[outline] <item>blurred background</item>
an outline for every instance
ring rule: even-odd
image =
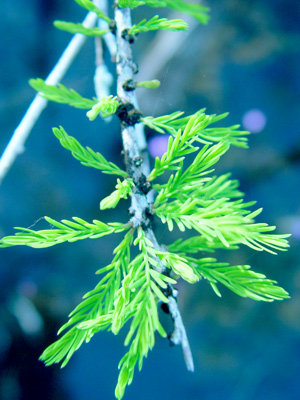
[[[191,33],[167,33],[157,38],[155,34],[140,35],[134,47],[135,56],[141,70],[136,79],[160,79],[162,84],[157,91],[140,92],[140,104],[144,115],[161,115],[180,110],[190,114],[206,106],[208,114],[230,112],[223,125],[241,124],[242,128],[253,132],[249,138],[250,150],[232,148],[218,166],[218,173],[232,172],[234,178],[238,178],[247,200],[257,200],[257,206],[265,208],[259,220],[277,226],[279,233],[292,233],[290,250],[276,256],[255,252],[245,248],[229,253],[219,253],[219,260],[252,265],[254,270],[278,281],[291,295],[291,299],[283,302],[265,303],[240,298],[221,286],[222,298],[217,297],[205,281],[192,286],[180,282],[178,299],[194,355],[195,373],[187,373],[180,348],[170,348],[167,341],[157,337],[156,345],[126,393],[125,399],[254,400],[298,400],[300,396],[300,276],[299,253],[300,227],[299,203],[300,141],[299,133],[300,119],[300,53],[300,4],[294,0],[213,0],[205,3],[211,8],[211,20],[207,26],[197,26],[189,18]],[[37,359],[47,345],[55,340],[58,329],[85,293],[96,285],[98,278],[93,272],[110,263],[113,250],[120,237],[109,236],[96,241],[81,241],[40,250],[20,247],[1,249],[0,264],[0,398],[4,400],[55,400],[112,399],[118,374],[117,365],[126,350],[123,346],[124,334],[100,333],[78,351],[65,369],[54,366],[46,368]],[[109,212],[99,212],[99,201],[114,189],[115,178],[81,166],[58,142],[52,133],[51,127],[62,125],[70,135],[122,167],[120,130],[117,117],[109,125],[99,119],[89,124],[84,111],[50,103],[27,140],[24,153],[19,156],[0,187],[0,236],[12,234],[14,226],[44,228],[46,223],[39,218],[46,215],[59,220],[78,216],[87,220],[126,221],[128,202]],[[71,38],[68,34],[56,30],[51,23],[56,19],[78,22],[84,18],[85,12],[72,1],[46,0],[2,0],[0,18],[0,117],[1,125],[0,148],[2,152],[33,98],[34,92],[27,83],[31,77],[46,78]],[[93,39],[89,39],[62,82],[85,96],[93,96],[94,50]],[[133,14],[134,22],[155,15],[156,10],[140,7]],[[147,132],[153,155],[158,154],[164,145],[152,132]],[[158,239],[164,240],[167,229],[157,228]],[[170,321],[162,314],[162,322],[168,329]],[[105,53],[110,70],[114,72],[114,66]],[[167,16],[166,10],[160,9],[160,16]]]

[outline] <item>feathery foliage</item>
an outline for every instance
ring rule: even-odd
[[[103,36],[104,34],[109,32],[109,30],[102,30],[96,27],[94,28],[88,28],[84,27],[81,23],[77,23],[77,24],[69,22],[61,21],[58,20],[54,22],[54,26],[58,29],[73,34],[79,33],[84,35],[93,37],[96,36]]]
[[[104,14],[104,12],[100,9],[90,0],[74,0],[77,4],[83,8],[87,9],[86,10],[94,12],[100,19],[102,19],[108,23],[112,22],[111,21],[111,20],[108,16]]]
[[[236,125],[225,128],[208,128],[206,127],[225,118],[229,113],[225,113],[217,116],[215,115],[205,115],[204,113],[205,109],[201,109],[193,116],[199,120],[202,120],[203,126],[197,131],[197,141],[204,144],[209,144],[216,142],[227,140],[231,144],[237,147],[248,148],[246,135],[247,136],[250,132],[238,130],[240,125]],[[180,118],[184,113],[182,112],[175,112],[170,115],[157,117],[155,118],[150,116],[142,118],[142,122],[151,129],[163,134],[167,132],[172,136],[176,136],[178,129],[184,130],[187,124],[190,120],[192,116]]]
[[[151,7],[167,7],[180,13],[184,13],[188,14],[197,19],[199,23],[204,24],[208,22],[209,18],[208,11],[209,13],[209,8],[196,3],[196,2],[192,3],[181,0],[144,0],[145,4]]]
[[[40,358],[47,365],[61,362],[63,359],[62,368],[66,365],[75,351],[85,342],[89,342],[93,335],[97,332],[101,330],[107,329],[111,326],[114,306],[114,300],[115,294],[119,289],[121,282],[121,274],[125,272],[130,259],[130,246],[133,236],[129,231],[114,251],[115,255],[111,264],[96,272],[99,274],[105,274],[94,289],[84,295],[83,300],[69,315],[69,321],[60,328],[58,334],[65,332],[63,336],[47,348],[43,353]]]
[[[78,240],[82,240],[87,238],[96,239],[109,234],[121,232],[129,228],[129,224],[114,223],[106,224],[95,219],[92,224],[87,222],[82,219],[77,217],[73,217],[73,221],[63,220],[60,222],[54,220],[48,217],[44,217],[49,224],[57,229],[48,229],[37,231],[27,228],[19,228],[21,227],[14,228],[20,231],[13,236],[8,236],[0,240],[0,247],[6,247],[20,245],[24,245],[35,248],[44,248],[68,241],[69,242],[74,242]]]
[[[134,0],[120,0],[118,1],[119,7],[124,8],[128,8],[133,9],[140,6],[145,5],[145,3],[144,1]]]
[[[235,265],[219,262],[214,258],[199,258],[202,252],[214,253],[217,249],[236,250],[241,245],[245,245],[257,251],[266,251],[271,253],[288,248],[287,235],[271,233],[276,227],[254,221],[263,209],[249,210],[256,202],[245,202],[237,180],[231,179],[230,174],[214,175],[214,165],[234,146],[247,149],[247,131],[239,131],[239,126],[217,127],[211,125],[224,119],[228,114],[206,115],[203,109],[192,115],[184,116],[182,112],[156,117],[149,116],[137,118],[139,122],[159,133],[169,135],[167,151],[160,158],[156,156],[153,168],[147,177],[141,174],[140,156],[130,160],[129,152],[124,152],[127,172],[105,159],[103,155],[81,145],[77,139],[68,135],[62,127],[52,129],[62,146],[71,152],[72,156],[86,166],[98,169],[105,173],[119,176],[115,190],[100,202],[100,210],[116,207],[120,200],[131,197],[130,220],[126,223],[116,222],[107,224],[95,219],[91,224],[77,217],[59,222],[45,216],[51,228],[36,231],[29,228],[15,228],[19,231],[14,235],[0,239],[0,247],[23,245],[36,248],[44,248],[68,241],[73,242],[87,238],[96,239],[114,233],[120,233],[124,236],[114,251],[112,263],[96,272],[103,276],[94,289],[85,294],[82,301],[69,316],[68,320],[59,331],[60,338],[46,349],[40,358],[47,366],[59,362],[63,368],[84,342],[89,342],[94,334],[102,330],[110,330],[117,335],[127,324],[128,332],[124,343],[128,350],[119,363],[120,372],[115,392],[117,399],[123,398],[126,386],[132,382],[136,365],[141,369],[145,358],[154,345],[156,330],[163,338],[167,335],[159,320],[157,306],[162,303],[167,307],[174,298],[173,286],[181,278],[192,284],[204,279],[208,282],[217,295],[221,296],[218,285],[221,284],[240,296],[259,301],[283,300],[289,297],[287,292],[263,274],[252,271],[248,265]],[[49,100],[88,110],[87,116],[92,122],[99,114],[104,118],[116,113],[120,106],[127,106],[116,96],[104,97],[100,100],[84,98],[73,89],[68,89],[63,85],[54,86],[48,85],[41,79],[32,79],[29,84],[41,95]],[[115,7],[132,9],[144,5],[157,8],[164,7],[191,15],[204,25],[208,20],[208,8],[181,0],[118,0]],[[187,29],[187,24],[181,20],[168,20],[157,15],[147,21],[143,20],[119,32],[124,41],[130,41],[130,35],[161,29],[178,31]],[[170,232],[177,226],[180,231],[193,230],[194,236],[184,240],[180,238],[164,247],[157,243],[151,227],[153,215],[168,226]],[[54,25],[59,29],[88,36],[102,36],[108,31],[97,28],[86,28],[82,25],[57,20]],[[117,25],[90,0],[75,0],[81,7],[96,13],[98,17],[109,23],[113,32]],[[160,85],[158,80],[135,83],[134,87],[156,88]],[[135,130],[127,121],[119,116],[123,130]],[[154,201],[150,202],[146,192],[151,188],[155,191]],[[172,172],[164,179],[164,172]],[[118,62],[125,62],[120,56]],[[128,35],[122,35],[127,30]]]
[[[196,3],[187,2],[182,0],[141,0],[143,1],[137,0],[119,0],[118,3],[120,7],[124,8],[129,7],[127,8],[133,9],[140,6],[146,5],[150,7],[157,8],[163,8],[167,7],[178,12],[188,14],[197,19],[199,23],[204,24],[208,22],[209,18],[208,11],[209,13],[209,8]]]
[[[104,156],[99,153],[94,151],[88,147],[84,148],[74,137],[68,135],[64,129],[61,127],[59,128],[53,128],[53,132],[58,139],[63,147],[71,151],[73,157],[80,161],[83,165],[101,170],[103,173],[107,174],[118,175],[122,177],[127,177],[128,173],[122,170],[113,163],[106,160]]]
[[[242,297],[247,297],[257,301],[265,301],[270,302],[274,300],[280,300],[289,298],[288,294],[285,290],[278,286],[276,281],[267,279],[265,275],[251,271],[249,265],[243,265],[231,266],[227,263],[219,263],[213,258],[204,258],[200,259],[188,258],[191,263],[195,266],[195,269],[199,276],[207,279],[215,292],[220,298],[221,296],[216,284],[221,283],[228,288],[237,294]]]
[[[161,18],[157,15],[148,20],[147,22],[145,19],[141,21],[137,24],[133,25],[131,29],[129,30],[129,34],[134,35],[136,35],[142,32],[145,32],[157,30],[163,30],[176,31],[185,30],[189,29],[187,23],[180,19],[170,20],[166,18]]]
[[[67,89],[64,85],[60,84],[56,87],[56,86],[46,84],[44,80],[39,78],[37,79],[32,79],[28,82],[32,87],[34,89],[43,97],[51,101],[58,103],[67,104],[76,108],[83,109],[91,109],[97,102],[97,100],[93,100],[84,98],[78,93],[72,89]]]

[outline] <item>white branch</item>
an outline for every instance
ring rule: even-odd
[[[115,62],[116,54],[116,40],[114,35],[112,32],[108,32],[101,38],[103,39],[110,54],[111,58],[112,61]],[[108,1],[106,0],[94,0],[94,3],[103,11],[105,15],[108,15]],[[109,29],[109,25],[106,21],[102,19],[98,19],[98,27],[102,30],[104,30]]]
[[[7,173],[13,164],[17,156],[24,151],[24,145],[31,131],[42,112],[45,107],[47,106],[48,100],[38,95],[37,94],[14,133],[10,141],[4,151],[0,160],[0,184]],[[50,85],[57,85],[62,79],[85,42],[87,38],[81,34],[76,34],[70,42],[52,71],[47,78],[45,82]],[[83,25],[90,28],[95,26],[97,19],[97,15],[93,12],[89,12],[83,22]]]
[[[103,60],[103,40],[105,41],[111,56],[111,60],[115,60],[116,52],[116,41],[114,36],[111,32],[107,32],[103,37],[95,37],[95,42],[96,64],[94,79],[95,92],[99,101],[102,97],[106,97],[110,95],[110,88],[113,83],[113,77]],[[108,14],[107,5],[107,0],[94,0],[95,5],[103,11],[106,15]],[[100,30],[105,30],[109,29],[108,23],[104,20],[99,18],[97,24]],[[105,119],[106,123],[110,121],[111,117]]]
[[[170,336],[171,342],[176,345],[180,344],[182,348],[183,353],[186,364],[189,371],[194,372],[194,366],[193,359],[189,343],[184,325],[178,307],[176,299],[172,296],[168,296],[169,301],[168,305],[169,311],[173,320],[174,326],[174,330]]]

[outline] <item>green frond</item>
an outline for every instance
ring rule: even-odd
[[[172,9],[181,13],[185,13],[191,15],[201,23],[206,25],[209,20],[209,14],[208,16],[209,8],[207,7],[201,6],[200,4],[188,2],[181,0],[165,0],[166,3],[168,7]]]
[[[83,109],[90,109],[98,102],[95,100],[88,99],[83,97],[73,89],[67,89],[64,85],[60,84],[56,86],[46,84],[44,80],[39,78],[37,79],[30,79],[29,83],[33,89],[37,91],[39,95],[51,101],[58,103],[67,104],[76,108]]]
[[[128,8],[133,9],[140,6],[145,5],[145,3],[144,1],[134,0],[118,0],[118,6],[121,8]]]
[[[43,248],[48,247],[68,241],[69,242],[74,242],[78,240],[82,240],[88,238],[95,239],[113,233],[118,233],[130,228],[129,225],[118,223],[114,223],[106,224],[98,220],[94,220],[93,223],[89,223],[77,217],[73,217],[73,221],[63,220],[60,222],[54,220],[48,217],[44,217],[47,222],[53,227],[58,229],[50,229],[35,231],[31,229],[16,227],[18,231],[14,236],[6,236],[0,240],[0,247],[8,247],[12,246],[23,245],[35,248]]]
[[[153,187],[158,193],[155,202],[155,207],[167,201],[172,198],[175,198],[183,202],[189,199],[195,199],[199,205],[208,206],[213,201],[221,198],[232,199],[242,197],[245,195],[238,190],[239,182],[236,180],[229,180],[230,174],[225,174],[218,177],[216,176],[211,177],[206,175],[213,171],[205,171],[200,173],[198,177],[193,174],[187,176],[183,179],[183,172],[180,168],[175,175],[171,175],[166,184],[154,184]]]
[[[84,148],[74,137],[68,135],[64,129],[62,127],[58,128],[53,128],[53,132],[55,136],[59,139],[62,146],[68,150],[70,150],[74,158],[80,161],[83,165],[101,170],[104,174],[118,175],[124,178],[128,176],[127,172],[122,170],[113,163],[106,160],[104,156],[99,153],[94,151],[88,147]]]
[[[129,30],[129,34],[134,35],[136,35],[142,32],[145,32],[157,30],[163,30],[176,31],[185,30],[189,29],[187,23],[180,19],[169,20],[166,18],[161,18],[157,15],[148,20],[148,21],[145,19],[141,21],[137,24],[133,25],[131,29]]]
[[[193,198],[197,199],[203,197],[203,190],[212,179],[205,176],[211,172],[210,168],[219,161],[220,157],[226,153],[229,149],[229,143],[225,142],[221,142],[216,145],[210,147],[207,145],[200,150],[189,167],[183,172],[183,162],[180,163],[179,168],[175,175],[171,175],[167,183],[162,185],[154,185],[155,189],[158,190],[158,195],[155,201],[154,207],[162,203],[172,197],[178,197],[183,200],[184,199]],[[228,181],[222,185],[219,182],[218,191],[220,193],[229,186],[231,181]]]
[[[183,112],[178,111],[168,115],[158,117],[154,117],[150,116],[144,117],[141,118],[141,122],[143,122],[143,124],[156,131],[163,134],[167,132],[171,134],[176,135],[177,131],[173,126],[172,122],[177,121],[178,121],[180,117],[185,113]],[[183,127],[183,123],[182,125],[178,129]]]
[[[225,246],[218,240],[208,241],[204,236],[194,236],[185,240],[179,239],[167,246],[169,252],[175,252],[186,255],[187,254],[191,254],[201,252],[213,252],[217,249],[221,249]],[[237,249],[238,246],[230,244],[231,245],[225,249],[232,250]]]
[[[220,176],[212,176],[209,180],[205,181],[201,190],[201,194],[204,199],[213,199],[226,198],[230,199],[242,197],[244,196],[244,193],[238,190],[239,184],[239,180],[235,180],[227,179],[231,176],[230,172],[229,174],[225,174]]]
[[[205,109],[201,109],[195,114],[199,120],[205,119],[205,126],[201,125],[198,128],[196,141],[203,144],[211,144],[215,142],[227,141],[234,146],[244,148],[248,148],[246,135],[250,135],[248,131],[239,131],[239,125],[235,125],[230,127],[220,128],[209,128],[207,127],[225,118],[229,113],[225,113],[220,115],[207,115],[204,113]],[[182,117],[183,112],[176,112],[172,114],[155,118],[150,116],[141,118],[141,121],[147,126],[163,134],[167,132],[172,136],[176,136],[178,129],[184,130],[190,120],[193,116]]]
[[[175,130],[172,128],[172,135],[169,137],[168,148],[167,152],[160,158],[156,157],[155,161],[155,165],[148,178],[149,181],[153,180],[167,170],[171,170],[182,171],[182,162],[187,154],[197,151],[199,147],[194,147],[194,142],[198,142],[203,143],[202,133],[205,129],[213,120],[213,116],[206,116],[202,111],[202,110],[188,118],[182,126],[185,126],[183,131],[181,127],[174,135]],[[225,153],[228,149],[231,142],[227,136],[224,140],[220,138],[219,144],[209,148],[207,142],[203,141],[207,144],[199,152],[192,165],[186,173],[187,174],[192,174],[197,171],[196,176],[200,174],[218,161],[221,155]],[[176,115],[166,117],[171,124],[180,113]],[[165,122],[161,119],[159,122],[159,130]],[[150,120],[150,124],[155,124],[154,119]],[[145,124],[145,119],[142,120]]]
[[[89,37],[102,36],[110,31],[108,30],[102,30],[96,27],[94,28],[86,28],[83,24],[79,23],[74,23],[62,21],[56,20],[58,21],[54,21],[54,25],[57,29],[68,32],[68,33],[75,34],[79,33]]]
[[[114,301],[115,294],[119,289],[121,282],[121,272],[126,271],[130,258],[130,247],[132,240],[132,233],[128,232],[115,250],[115,256],[111,264],[100,271],[102,273],[107,272],[94,289],[83,296],[83,301],[70,313],[68,322],[61,327],[58,333],[59,334],[67,330],[62,337],[48,347],[43,353],[40,358],[47,365],[49,365],[63,361],[61,367],[64,367],[69,361],[74,352],[85,342],[89,342],[94,334],[102,330],[110,329],[112,324]]]
[[[254,223],[253,218],[262,210],[260,209],[254,214],[245,208],[250,204],[244,203],[240,200],[234,201],[229,201],[225,198],[210,201],[207,206],[199,206],[197,201],[190,198],[183,203],[177,200],[163,204],[154,209],[155,214],[161,219],[163,223],[168,223],[168,226],[173,228],[173,220],[181,231],[187,229],[194,229],[204,237],[207,241],[212,242],[218,241],[223,244],[224,248],[228,248],[232,245],[244,244],[258,251],[267,251],[275,255],[274,250],[284,250],[289,247],[287,239],[290,235],[283,235],[269,234],[276,228],[263,223]]]
[[[116,398],[120,400],[124,395],[126,386],[131,384],[134,376],[134,370],[137,363],[140,371],[143,364],[143,359],[147,357],[148,353],[154,346],[155,342],[153,322],[154,318],[151,313],[154,308],[143,302],[140,307],[140,312],[135,316],[138,316],[138,324],[136,334],[130,346],[129,350],[122,359],[119,364],[120,373],[119,373],[117,385],[115,391]],[[148,296],[152,297],[151,292]],[[155,306],[156,311],[156,303]]]
[[[229,143],[234,146],[246,149],[249,147],[247,143],[248,139],[244,136],[251,134],[247,131],[239,131],[240,125],[234,125],[229,127],[215,128],[207,128],[202,131],[199,135],[200,137],[199,141],[204,143],[205,142],[209,143],[213,142],[217,142],[223,140],[228,140]]]
[[[276,285],[278,283],[274,280],[266,279],[265,275],[250,270],[251,267],[247,265],[242,265],[230,266],[226,263],[219,263],[214,259],[199,259],[199,260],[190,258],[190,262],[194,264],[195,268],[199,275],[208,280],[216,292],[220,297],[220,293],[216,287],[217,282],[222,284],[237,294],[242,297],[247,297],[259,301],[265,301],[269,302],[275,300],[281,300],[289,298],[288,293],[282,288]]]
[[[162,0],[144,0],[145,4],[148,6],[156,8],[165,7],[167,6],[166,2]]]
[[[203,114],[195,114],[190,118],[183,131],[180,128],[177,132],[175,137],[171,136],[169,138],[167,151],[161,158],[157,157],[155,159],[155,164],[154,168],[150,173],[147,179],[151,181],[155,179],[160,175],[161,175],[167,170],[179,170],[182,168],[178,164],[183,161],[186,155],[194,152],[198,150],[198,147],[193,147],[193,142],[195,142],[197,138],[197,133],[201,128],[206,126],[208,122],[208,117]]]
[[[60,328],[58,334],[65,332],[62,337],[46,349],[40,358],[47,365],[62,362],[62,368],[66,365],[74,353],[84,342],[88,342],[96,332],[106,329],[111,329],[114,334],[118,333],[125,323],[131,320],[130,327],[125,340],[125,345],[130,345],[129,351],[122,359],[119,366],[120,370],[119,378],[116,390],[116,395],[119,399],[123,396],[126,386],[130,384],[132,380],[136,364],[142,369],[143,360],[154,346],[155,338],[155,331],[157,331],[165,338],[166,334],[159,321],[157,307],[158,300],[168,302],[167,298],[163,293],[169,284],[176,284],[175,280],[152,269],[151,265],[155,264],[156,251],[151,243],[145,236],[144,230],[138,229],[138,236],[134,242],[135,246],[139,246],[140,253],[130,261],[130,246],[133,240],[133,233],[129,231],[114,252],[115,256],[111,264],[97,272],[104,275],[95,288],[84,296],[82,301],[69,316],[68,322]],[[183,261],[179,256],[175,255],[176,259],[176,264]],[[54,221],[58,227],[65,225]]]
[[[174,10],[179,12],[188,14],[192,16],[196,19],[202,24],[207,24],[209,17],[208,13],[210,8],[202,6],[196,2],[192,3],[181,0],[144,0],[145,4],[152,7],[168,7]]]
[[[104,20],[105,21],[109,24],[111,21],[111,20],[108,16],[103,13],[103,11],[98,8],[92,1],[88,0],[74,0],[77,4],[89,11],[93,11],[99,18]]]
[[[172,279],[151,269],[151,262],[155,263],[154,258],[156,253],[151,242],[145,236],[144,231],[140,228],[138,231],[138,236],[134,242],[134,245],[138,245],[141,252],[135,259],[133,259],[128,267],[128,274],[124,278],[115,303],[115,309],[113,319],[113,332],[117,334],[126,321],[126,315],[131,315],[132,319],[129,331],[125,340],[125,345],[130,345],[129,351],[125,355],[120,362],[119,367],[120,371],[118,381],[115,392],[116,397],[120,400],[123,396],[126,388],[132,381],[136,364],[138,364],[139,370],[141,370],[144,358],[147,357],[149,351],[153,348],[155,341],[155,331],[159,332],[164,338],[166,334],[159,321],[157,309],[157,301],[169,302],[162,290],[166,287],[168,283],[177,283]]]

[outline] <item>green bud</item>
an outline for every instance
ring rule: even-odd
[[[89,110],[86,114],[90,121],[91,121],[95,120],[98,115],[101,112],[101,108],[102,106],[100,102],[96,104],[95,104],[90,111]]]
[[[127,196],[132,194],[132,186],[134,186],[132,179],[125,179],[122,183],[118,177],[117,181],[116,190],[113,192],[107,197],[102,200],[100,204],[100,209],[103,210],[109,208],[115,208],[120,200],[122,198],[127,199]]]
[[[136,86],[139,87],[147,88],[148,89],[155,89],[159,87],[160,85],[160,81],[158,80],[152,80],[150,81],[146,81],[138,82]]]
[[[103,199],[100,203],[100,209],[102,210],[110,208],[115,208],[120,200],[121,198],[121,194],[119,190],[113,191],[110,195]]]
[[[101,113],[102,118],[105,118],[115,113],[119,105],[119,103],[116,98],[117,97],[110,96],[108,97],[103,97],[98,103],[93,106],[91,110],[86,113],[86,114],[90,121],[92,121]]]

